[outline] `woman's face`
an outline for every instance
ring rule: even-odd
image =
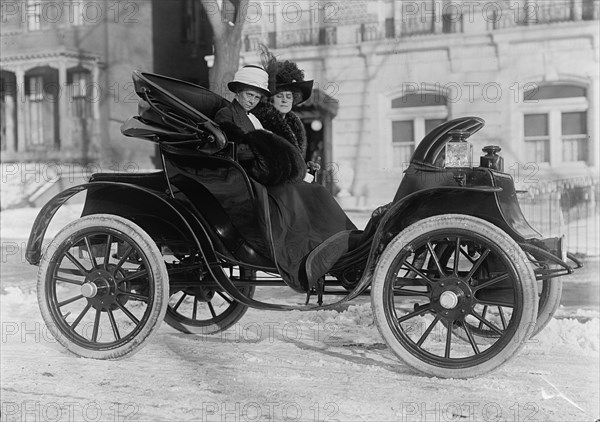
[[[238,92],[235,96],[237,100],[244,109],[248,112],[252,110],[258,103],[263,95],[259,91],[251,89],[245,88]]]
[[[283,114],[287,114],[292,108],[293,104],[293,93],[290,91],[283,91],[276,94],[272,97],[272,103],[276,110]]]

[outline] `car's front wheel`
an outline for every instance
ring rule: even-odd
[[[411,367],[428,375],[449,378],[466,378],[482,375],[504,364],[518,352],[529,338],[535,326],[538,300],[536,280],[525,253],[509,236],[497,227],[481,219],[463,215],[443,215],[424,219],[406,228],[389,243],[379,259],[374,273],[371,296],[374,315],[378,327],[385,341],[398,357]],[[473,331],[474,327],[483,327],[496,335],[492,338],[483,338]],[[440,250],[447,251],[445,258],[438,255]],[[485,312],[491,308],[498,309],[497,313]],[[462,332],[461,336],[456,335],[457,330]]]

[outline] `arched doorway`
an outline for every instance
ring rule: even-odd
[[[311,96],[308,100],[296,107],[295,112],[297,112],[303,123],[307,134],[307,150],[305,160],[310,161],[320,162],[321,168],[321,179],[319,182],[325,186],[332,194],[336,194],[333,174],[336,172],[335,164],[332,159],[332,121],[337,114],[339,105],[337,100],[331,97],[321,90],[314,88]]]

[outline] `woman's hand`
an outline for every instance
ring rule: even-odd
[[[321,169],[321,166],[317,163],[312,161],[308,161],[310,162],[307,162],[307,167],[310,173],[314,173],[313,174],[317,172]]]
[[[236,156],[238,161],[249,161],[255,159],[254,153],[253,152],[250,147],[246,144],[238,144],[236,153],[237,152]]]

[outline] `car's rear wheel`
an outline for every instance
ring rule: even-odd
[[[169,305],[165,317],[165,322],[170,326],[181,332],[189,334],[214,334],[229,328],[239,321],[248,310],[248,306],[234,300],[228,293],[200,286],[177,291],[172,294],[169,300]],[[255,286],[247,286],[239,289],[241,293],[250,298],[254,296]]]
[[[444,215],[425,219],[406,228],[389,243],[378,261],[374,274],[371,294],[373,310],[377,325],[384,339],[397,356],[414,369],[432,376],[459,378],[467,378],[484,374],[504,364],[518,352],[529,338],[534,328],[537,314],[537,288],[534,274],[524,252],[507,234],[484,220],[464,215]],[[493,332],[497,337],[484,339],[474,333],[472,328],[481,326]],[[447,259],[448,267],[442,264],[437,252],[441,245],[453,251]],[[502,310],[495,316],[483,311],[494,306]],[[461,330],[468,341],[462,340],[454,331]],[[484,263],[494,261],[493,267],[484,270]]]
[[[135,353],[145,344],[158,329],[166,311],[169,291],[167,270],[160,251],[150,236],[135,223],[119,216],[104,214],[85,216],[73,222],[59,232],[46,250],[38,271],[38,301],[43,319],[52,334],[60,344],[79,356],[98,359],[109,359],[118,358]]]

